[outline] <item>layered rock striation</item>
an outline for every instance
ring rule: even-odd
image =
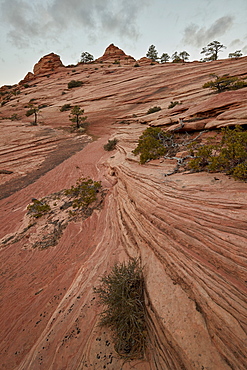
[[[0,170],[12,173],[1,172],[0,228],[1,256],[0,361],[3,369],[106,369],[213,370],[246,370],[247,326],[246,278],[247,268],[247,190],[245,182],[236,181],[221,173],[176,173],[170,176],[164,176],[173,169],[176,161],[163,158],[140,165],[133,151],[143,130],[150,125],[171,129],[182,119],[189,131],[198,130],[206,140],[210,133],[205,131],[228,125],[245,124],[246,88],[216,94],[202,87],[212,73],[246,76],[246,58],[216,62],[155,65],[116,67],[113,63],[106,69],[102,63],[61,70],[47,78],[39,74],[35,81],[36,87],[23,88],[18,96],[13,95],[0,109],[2,131],[1,142],[3,159]],[[98,326],[101,309],[93,290],[104,273],[110,271],[115,262],[127,260],[139,257],[144,272],[148,338],[145,358],[127,363],[116,356],[110,331]],[[101,181],[105,196],[103,203],[84,219],[76,218],[66,223],[55,243],[45,248],[50,228],[42,217],[31,224],[27,214],[27,207],[33,199],[42,199],[52,194],[52,201],[57,213],[52,214],[52,227],[60,226],[67,208],[59,209],[58,194],[75,184],[78,177],[88,177]],[[69,132],[69,112],[61,112],[59,108],[68,103],[83,107],[90,123],[88,131],[95,140],[90,141],[84,136]],[[25,115],[26,106],[32,98],[36,104],[47,106],[40,109],[40,122],[34,127]],[[105,152],[103,147],[107,139],[118,138],[117,148],[112,152]],[[66,84],[75,77],[86,83],[71,91]],[[147,114],[149,107],[161,106],[157,113]],[[180,102],[173,108],[168,108],[172,100]],[[17,112],[20,120],[7,119]],[[43,248],[33,247],[37,239]],[[76,146],[75,150],[67,153],[71,144]],[[45,163],[50,165],[38,176]],[[21,183],[18,188],[13,181]]]

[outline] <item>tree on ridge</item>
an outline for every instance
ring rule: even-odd
[[[218,41],[212,41],[212,42],[207,45],[207,46],[202,48],[201,54],[205,54],[206,58],[203,59],[203,61],[214,61],[218,59],[218,55],[219,51],[221,51],[227,47],[225,46]]]
[[[157,61],[158,57],[158,53],[157,50],[156,50],[154,45],[151,45],[148,50],[146,54],[146,57],[150,58],[153,62]]]

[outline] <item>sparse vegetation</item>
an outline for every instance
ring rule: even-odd
[[[210,43],[207,46],[202,48],[201,54],[205,54],[206,57],[202,60],[205,61],[213,61],[218,59],[218,53],[227,47],[217,41],[214,41]]]
[[[136,155],[140,154],[140,163],[143,164],[150,160],[159,158],[160,157],[165,155],[167,151],[167,150],[163,144],[163,142],[161,139],[161,135],[169,137],[172,134],[165,132],[162,131],[161,128],[155,127],[148,127],[143,133],[140,137],[138,141],[138,146],[133,150],[133,154]]]
[[[171,104],[168,106],[168,109],[171,109],[177,105],[182,104],[178,102],[180,101],[173,101],[169,103]]]
[[[228,58],[232,58],[237,59],[243,56],[242,52],[240,51],[242,50],[237,50],[233,53],[229,53]]]
[[[120,263],[114,265],[111,272],[103,276],[100,281],[100,286],[93,291],[98,295],[100,303],[104,306],[104,310],[101,315],[100,326],[109,328],[113,334],[114,343],[116,352],[121,358],[130,359],[142,358],[145,350],[147,335],[147,329],[145,319],[144,286],[144,281],[142,269],[137,261],[135,260],[126,263]]]
[[[243,80],[240,80],[238,77],[230,76],[227,74],[222,76],[218,76],[214,74],[211,76],[214,77],[214,80],[209,81],[204,84],[202,88],[210,88],[217,91],[219,93],[228,90],[236,90],[247,86],[247,82]]]
[[[158,59],[158,53],[154,45],[151,45],[148,50],[146,54],[146,57],[150,58],[153,62],[156,62]]]
[[[101,182],[97,181],[93,181],[92,179],[88,178],[82,178],[78,179],[75,186],[73,186],[69,189],[65,190],[65,195],[69,196],[72,200],[72,207],[75,209],[83,209],[87,207],[87,206],[95,201],[96,201],[97,195],[98,192],[101,187]]]
[[[71,108],[71,104],[67,103],[69,104],[64,104],[60,109],[61,113],[62,112],[66,111],[71,110],[72,106]]]
[[[49,205],[50,204],[47,204],[45,200],[40,200],[34,199],[30,205],[29,204],[27,208],[28,210],[28,214],[35,218],[39,218],[48,213],[51,209]]]
[[[31,104],[27,105],[30,107],[26,113],[27,118],[28,117],[34,114],[34,120],[33,125],[37,125],[38,120],[38,116],[39,108]]]
[[[147,111],[147,114],[151,114],[161,110],[161,107],[157,106],[155,106],[151,108]]]
[[[115,149],[116,147],[117,142],[118,144],[118,140],[115,138],[111,140],[108,140],[108,143],[104,145],[104,150],[109,151],[111,151]]]
[[[224,172],[239,180],[247,181],[247,132],[242,130],[238,125],[233,129],[228,127],[222,129],[222,138],[220,144],[198,145],[191,149],[195,157],[189,162],[188,167],[196,172],[199,171],[220,172]]]
[[[76,123],[76,126],[78,130],[81,126],[82,128],[82,122],[86,121],[87,117],[88,116],[83,116],[84,112],[84,109],[81,109],[80,106],[77,105],[72,108],[71,107],[71,112],[72,118],[70,118],[71,122]]]
[[[68,87],[69,89],[73,88],[80,87],[83,85],[83,82],[78,80],[72,80],[68,83]]]
[[[136,62],[134,65],[134,67],[140,67],[140,65]]]
[[[176,52],[173,53],[171,59],[172,57],[172,62],[175,63],[181,63],[187,61],[188,61],[190,54],[188,52],[184,51],[183,51],[178,54],[177,50]]]
[[[160,59],[161,63],[165,63],[169,61],[170,57],[167,53],[164,53],[162,54]]]
[[[81,57],[81,58],[80,62],[83,63],[89,63],[94,61],[94,56],[88,52],[82,52]]]

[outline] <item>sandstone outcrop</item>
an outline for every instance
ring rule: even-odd
[[[22,85],[27,83],[33,80],[34,80],[35,76],[34,73],[30,72],[28,72],[26,76],[25,75],[24,79],[19,82],[19,85]]]
[[[54,53],[49,53],[51,54],[46,55],[43,57],[34,65],[33,72],[35,76],[55,71],[56,70],[60,67],[63,67],[63,65],[61,61],[60,56]]]
[[[206,63],[191,63],[118,67],[99,64],[77,66],[76,71],[59,69],[48,78],[39,74],[35,79],[35,89],[30,87],[11,97],[0,109],[1,137],[0,184],[0,251],[1,255],[0,362],[3,369],[60,369],[157,370],[246,370],[247,326],[246,280],[247,272],[247,186],[245,182],[236,181],[221,173],[176,173],[170,176],[164,176],[175,168],[176,160],[164,158],[140,165],[133,151],[142,132],[150,125],[160,126],[169,130],[183,120],[187,130],[199,130],[190,134],[192,138],[200,133],[203,141],[215,133],[203,129],[208,125],[212,130],[223,125],[246,124],[246,88],[218,94],[202,87],[210,78],[211,73],[246,76],[246,57],[238,60],[229,60]],[[119,359],[114,350],[111,333],[98,325],[101,310],[93,290],[104,273],[110,271],[115,262],[127,260],[131,257],[139,258],[144,270],[148,333],[146,358],[128,363]],[[74,218],[64,225],[50,247],[51,232],[61,225],[67,206],[60,210],[59,194],[74,185],[79,177],[88,177],[101,181],[105,196],[103,203],[84,220]],[[61,112],[60,108],[67,103],[83,107],[90,123],[87,131],[95,139],[90,141],[86,135],[72,133],[69,129],[69,112]],[[39,199],[52,195],[52,206],[57,210],[51,216],[51,223],[46,226],[43,217],[30,224],[27,215],[27,207],[34,198]],[[32,119],[25,115],[30,100],[40,107],[38,126],[31,126]],[[80,88],[66,89],[74,73],[79,80],[88,81]],[[118,142],[115,151],[107,152],[102,148],[109,139],[117,138]],[[152,114],[146,113],[153,106],[160,106],[161,110]],[[181,104],[168,108],[172,100]],[[44,248],[33,248],[37,240]],[[18,119],[10,120],[14,114],[18,114]]]
[[[137,59],[137,63],[141,66],[150,65],[151,63],[155,64],[159,64],[157,62],[153,62],[152,59],[151,59],[147,57],[144,57],[140,58],[138,61]]]
[[[97,61],[98,62],[107,62],[112,63],[121,62],[121,64],[126,65],[132,65],[135,60],[132,56],[128,55],[125,54],[125,52],[113,44],[110,44],[106,49],[102,57],[98,58]]]

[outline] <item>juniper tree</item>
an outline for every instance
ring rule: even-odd
[[[206,58],[203,59],[203,61],[213,61],[218,59],[218,55],[219,51],[223,51],[221,50],[227,47],[225,46],[218,41],[214,41],[210,43],[207,46],[202,48],[201,54],[205,54]]]
[[[158,57],[158,53],[157,50],[156,50],[154,45],[151,45],[149,48],[147,54],[145,55],[153,61],[153,62],[157,61]]]

